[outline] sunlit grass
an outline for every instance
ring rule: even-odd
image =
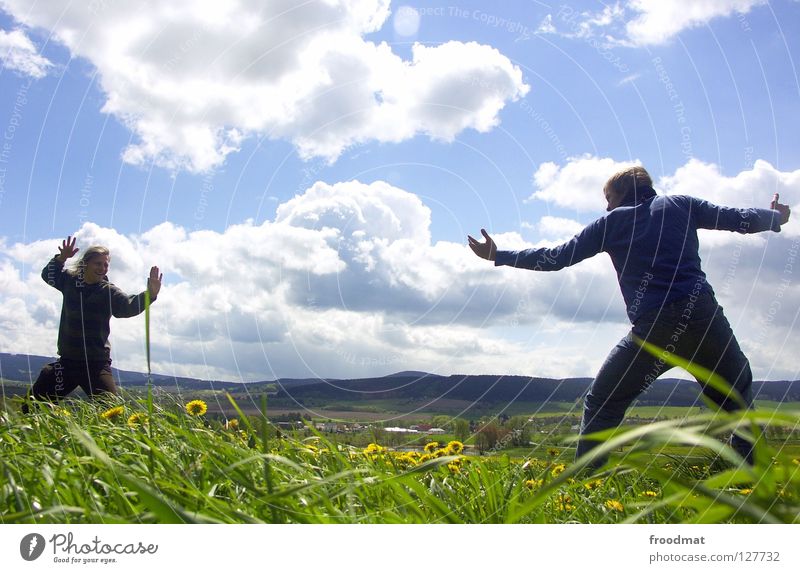
[[[9,523],[297,522],[302,523],[595,523],[633,522],[666,523],[688,522],[797,523],[800,519],[800,461],[761,441],[757,445],[755,466],[738,468],[738,456],[718,439],[733,430],[746,432],[752,423],[797,426],[799,414],[751,411],[737,414],[708,414],[610,432],[596,452],[626,452],[610,466],[592,473],[584,464],[567,462],[561,447],[537,457],[464,456],[459,443],[432,445],[417,452],[396,452],[380,444],[357,448],[335,443],[318,434],[305,439],[278,438],[262,417],[241,416],[234,422],[187,414],[186,403],[153,404],[151,415],[146,402],[127,397],[109,405],[75,401],[56,407],[42,405],[26,416],[12,409],[0,415],[0,522]],[[689,459],[658,452],[691,444],[705,455]],[[118,415],[102,416],[113,408],[123,408]]]

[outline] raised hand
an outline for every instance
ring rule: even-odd
[[[481,232],[486,242],[481,242],[469,235],[468,236],[468,243],[473,252],[478,256],[484,259],[494,261],[496,256],[496,245],[492,238],[488,234],[485,229],[481,229]]]
[[[148,278],[147,285],[148,290],[150,294],[151,298],[155,298],[158,294],[161,287],[161,282],[164,275],[159,272],[159,268],[157,266],[153,266],[150,270],[150,274]]]
[[[77,253],[79,249],[75,247],[76,242],[76,238],[69,236],[62,242],[62,246],[58,247],[59,253],[56,258],[62,263],[65,263],[67,259],[71,258],[73,256]]]
[[[779,211],[781,215],[780,224],[782,225],[788,222],[790,216],[791,210],[788,205],[782,204],[779,203],[779,194],[775,193],[770,207],[771,209]]]

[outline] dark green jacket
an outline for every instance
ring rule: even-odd
[[[82,277],[69,275],[64,269],[64,265],[54,256],[43,269],[41,276],[45,282],[62,292],[63,299],[58,338],[58,353],[61,358],[84,361],[106,361],[110,359],[110,345],[108,340],[110,332],[110,316],[120,318],[134,317],[145,310],[145,292],[130,297],[105,278],[97,284],[84,284]]]

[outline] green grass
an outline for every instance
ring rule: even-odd
[[[258,416],[240,417],[238,430],[227,429],[222,422],[188,415],[179,403],[155,404],[129,396],[109,405],[75,401],[56,408],[44,404],[25,416],[15,406],[0,414],[0,522],[5,523],[472,523],[611,523],[620,522],[669,523],[689,522],[800,523],[800,464],[785,450],[759,442],[755,467],[735,469],[740,459],[716,438],[734,428],[749,432],[752,423],[796,426],[800,418],[798,412],[755,412],[721,416],[706,414],[608,433],[595,453],[611,452],[613,463],[600,471],[588,470],[589,458],[572,463],[568,449],[502,452],[486,456],[462,456],[450,451],[433,452],[431,458],[413,459],[407,454],[374,448],[370,451],[335,443],[317,434],[305,439],[276,438],[273,429]],[[145,416],[152,407],[149,424],[128,427],[127,420],[134,413]],[[108,420],[100,415],[112,405],[123,407],[124,414]]]

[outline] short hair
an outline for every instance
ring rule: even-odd
[[[612,190],[622,197],[625,197],[632,193],[636,193],[636,189],[652,188],[652,180],[649,174],[644,167],[638,166],[634,166],[622,170],[613,175],[606,183],[604,189]]]

